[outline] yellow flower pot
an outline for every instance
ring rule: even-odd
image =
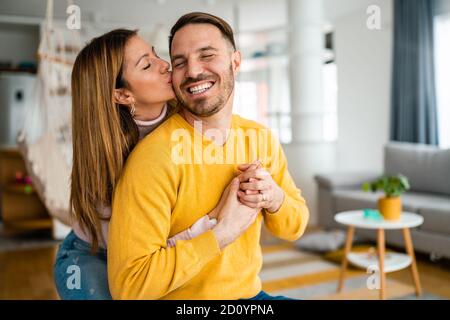
[[[384,197],[386,198],[380,198],[378,201],[378,208],[385,220],[395,221],[400,219],[402,210],[402,206],[401,199],[400,197],[396,197],[390,198]]]

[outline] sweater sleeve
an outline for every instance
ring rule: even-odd
[[[176,166],[170,161],[153,161],[146,159],[142,152],[130,157],[114,193],[112,218],[110,223],[108,251],[108,277],[111,294],[114,299],[158,299],[177,289],[198,274],[205,265],[220,254],[220,249],[214,233],[210,230],[190,240],[179,240],[175,247],[167,247],[171,223],[171,213],[177,198],[178,182]]]
[[[171,247],[175,246],[177,241],[182,240],[187,240],[192,239],[209,230],[213,228],[217,223],[217,219],[209,219],[209,215],[206,215],[196,221],[192,226],[173,236],[167,240],[167,245]]]
[[[282,148],[277,139],[272,136],[273,157],[271,165],[271,174],[273,179],[285,193],[285,197],[281,206],[277,212],[271,213],[264,209],[264,221],[267,228],[272,234],[284,240],[291,241],[297,240],[305,231],[309,218],[309,211],[305,200],[301,195],[300,189],[298,189],[289,172],[286,158]]]

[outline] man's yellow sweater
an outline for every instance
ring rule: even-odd
[[[196,130],[179,114],[175,114],[137,145],[128,159],[123,175],[115,190],[108,242],[108,270],[110,291],[114,299],[236,299],[254,297],[261,289],[261,282],[258,275],[262,265],[262,254],[259,242],[262,222],[277,237],[291,241],[298,239],[304,231],[309,217],[309,212],[304,200],[288,172],[285,156],[278,141],[261,125],[234,115],[232,121],[232,130],[224,146],[219,147]],[[262,209],[253,225],[233,243],[221,250],[214,234],[211,230],[191,240],[178,241],[175,247],[167,247],[166,242],[168,238],[188,228],[197,220],[212,210],[217,204],[224,189],[236,175],[238,164],[252,162],[261,159],[264,168],[270,172],[274,180],[285,192],[284,202],[277,212],[271,214]],[[254,136],[259,136],[259,140],[254,140]]]

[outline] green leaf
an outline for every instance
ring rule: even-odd
[[[401,175],[398,176],[402,186],[405,189],[403,190],[408,190],[410,189],[410,185],[407,177],[403,175],[399,174]]]
[[[369,182],[365,182],[364,184],[363,182],[362,189],[362,190],[366,192],[371,191],[371,187]]]
[[[383,176],[378,179],[371,182],[367,182],[363,183],[362,188],[366,192],[370,191],[375,192],[382,189],[387,197],[398,197],[407,190],[411,189],[410,188],[409,182],[407,177],[400,174],[395,176]]]

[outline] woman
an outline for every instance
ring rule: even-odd
[[[159,58],[154,50],[133,31],[122,29],[118,29],[94,39],[79,53],[74,65],[72,75],[72,103],[73,161],[71,188],[71,205],[73,209],[73,229],[59,247],[54,268],[54,275],[57,289],[61,299],[112,299],[108,288],[106,256],[108,221],[111,215],[110,205],[113,191],[119,179],[128,155],[136,144],[172,114],[176,112],[176,103],[166,103],[174,99],[169,63]],[[200,219],[190,228],[168,240],[168,246],[174,246],[177,239],[190,239],[212,228],[215,224],[215,219],[225,200],[223,196],[217,207],[209,214]]]

